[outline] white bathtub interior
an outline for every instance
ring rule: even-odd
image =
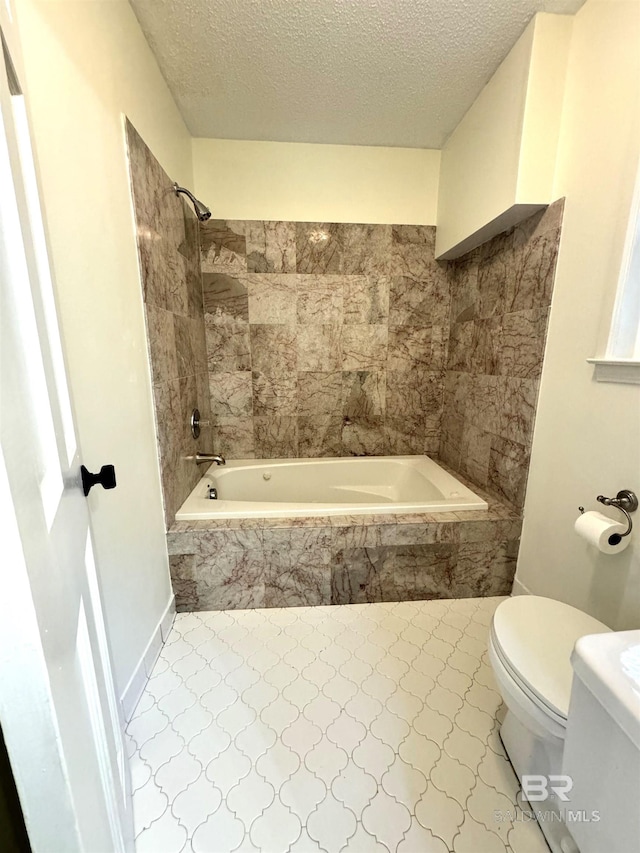
[[[411,512],[439,512],[487,509],[487,503],[427,456],[395,456],[391,457],[328,458],[317,459],[229,460],[225,466],[212,465],[176,514],[176,521],[202,520],[213,518],[262,517],[266,518],[353,514],[389,514]],[[217,491],[217,500],[208,498],[211,486]]]

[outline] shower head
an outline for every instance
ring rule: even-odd
[[[208,207],[196,198],[188,189],[181,187],[175,182],[173,186],[177,196],[182,193],[188,196],[192,203],[198,219],[202,222],[207,221],[211,216],[211,212]]]

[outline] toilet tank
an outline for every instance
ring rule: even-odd
[[[640,850],[640,630],[584,636],[577,641],[571,660],[574,671],[563,758],[563,774],[571,777],[573,784],[566,806],[565,821],[582,853],[629,853]]]

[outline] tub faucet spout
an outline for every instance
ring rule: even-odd
[[[218,465],[225,465],[226,461],[224,457],[220,455],[204,453],[197,452],[193,458],[194,458],[197,465],[214,462]]]

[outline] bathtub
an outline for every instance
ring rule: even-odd
[[[488,504],[427,456],[393,456],[387,457],[252,460],[229,460],[225,466],[212,465],[176,514],[176,521],[186,521],[231,518],[278,518],[341,515],[390,514],[421,512],[431,513],[486,509]],[[217,500],[208,497],[211,486],[217,490]]]

